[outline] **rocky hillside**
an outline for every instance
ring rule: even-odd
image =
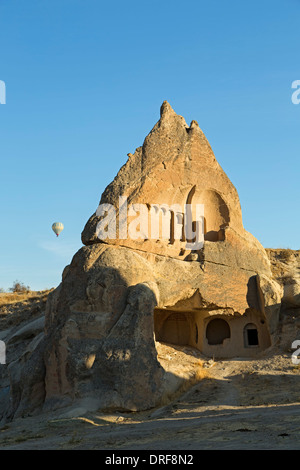
[[[0,340],[5,342],[6,350],[6,364],[0,364],[0,415],[2,415],[8,402],[9,397],[10,381],[9,377],[10,365],[19,362],[20,366],[30,352],[44,331],[45,309],[47,298],[51,290],[23,293],[0,293]]]

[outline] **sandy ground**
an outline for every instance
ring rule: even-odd
[[[174,361],[178,369],[196,361],[201,364],[202,372],[199,381],[182,395],[172,400],[164,406],[147,412],[125,413],[117,413],[83,412],[77,409],[59,410],[55,413],[20,419],[4,425],[0,430],[0,450],[25,449],[61,450],[66,449],[149,450],[248,449],[300,449],[300,368],[292,363],[290,351],[285,353],[274,348],[261,357],[254,360],[245,359],[220,361],[206,361],[192,349],[164,346],[164,361]]]

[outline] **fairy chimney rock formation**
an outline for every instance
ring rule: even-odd
[[[238,265],[242,268],[263,272],[270,276],[269,263],[263,248],[257,240],[243,229],[241,208],[237,191],[218,163],[206,138],[194,119],[188,127],[183,117],[176,114],[166,100],[161,107],[159,120],[146,138],[142,147],[138,147],[133,155],[129,154],[128,160],[102,194],[100,205],[109,204],[116,208],[116,237],[100,239],[97,233],[98,223],[104,217],[98,217],[96,213],[91,216],[82,232],[82,242],[86,245],[103,242],[113,245],[119,245],[151,253],[163,255],[183,260],[188,259],[191,251],[198,251],[189,248],[183,227],[183,238],[174,237],[174,223],[177,217],[184,227],[184,218],[183,214],[185,205],[190,205],[192,214],[191,218],[195,217],[195,207],[204,205],[204,240],[208,242],[223,242],[222,247],[213,247],[211,243],[205,243],[200,256],[207,261]],[[148,220],[148,240],[143,236],[133,239],[126,232],[126,239],[118,231],[119,221],[120,197],[125,198],[127,208],[136,204],[146,205],[149,209]],[[182,211],[170,211],[170,238],[163,238],[160,224],[159,236],[155,238],[151,236],[151,206],[156,206],[162,209],[166,206],[178,208]],[[127,209],[127,226],[137,217],[129,215]],[[194,219],[190,227],[196,232]]]
[[[208,142],[195,120],[188,126],[166,101],[161,105],[160,118],[144,141],[143,145],[137,148],[102,194],[99,206],[107,211],[93,213],[82,232],[83,247],[75,254],[70,265],[64,269],[61,285],[48,297],[44,337],[38,347],[38,353],[33,352],[22,376],[18,373],[12,374],[12,390],[17,390],[12,399],[12,414],[16,415],[39,407],[47,409],[80,400],[102,409],[146,409],[159,404],[165,395],[178,386],[180,380],[165,370],[158,357],[157,346],[159,342],[193,347],[207,357],[253,356],[272,346],[272,336],[276,330],[282,293],[279,286],[272,278],[269,261],[263,246],[243,228],[241,208],[237,191],[218,163]],[[116,225],[116,233],[110,230],[105,238],[99,238],[99,226],[107,216],[108,208],[113,208],[112,226]],[[157,207],[160,215],[158,229],[152,236],[142,237],[144,230],[154,225],[152,216]],[[188,218],[193,235],[185,233],[185,222]],[[134,227],[140,237],[130,237],[130,228]],[[37,403],[35,392],[38,382],[41,392]],[[202,238],[202,243],[194,244],[193,236]],[[197,217],[197,207],[204,208],[201,217]],[[135,220],[141,215],[138,210],[144,211],[138,225]],[[165,230],[164,236],[160,236],[164,225]],[[35,380],[31,380],[33,369]]]

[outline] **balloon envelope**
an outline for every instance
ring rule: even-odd
[[[63,224],[59,222],[56,222],[52,224],[52,229],[57,236],[59,235],[64,228],[64,225]]]

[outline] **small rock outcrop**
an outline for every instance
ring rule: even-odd
[[[99,224],[106,217],[96,212],[89,219],[82,233],[83,246],[74,256],[70,265],[65,268],[61,283],[49,297],[47,302],[44,337],[26,363],[26,378],[11,377],[18,394],[12,396],[10,416],[19,416],[25,413],[78,403],[87,408],[102,409],[142,410],[156,406],[172,391],[176,391],[182,382],[180,378],[165,370],[158,357],[157,346],[158,342],[193,347],[207,358],[254,357],[270,347],[277,327],[283,288],[273,277],[270,262],[265,249],[243,226],[241,209],[237,191],[218,163],[208,142],[195,120],[188,126],[183,117],[177,115],[168,103],[163,102],[160,112],[160,118],[143,143],[128,159],[113,181],[103,192],[99,205],[115,208],[116,237],[99,238]],[[170,226],[169,236],[161,237],[159,232],[154,236],[143,237],[142,219],[135,223],[139,210],[148,210],[143,220],[152,227],[151,211],[159,206]],[[139,237],[128,237],[129,225],[133,222]],[[193,235],[184,232],[185,220],[189,216]],[[125,208],[126,215],[125,235],[119,229]],[[195,244],[191,237],[197,238],[202,227],[203,243]],[[201,223],[197,216],[197,206],[205,208]],[[162,220],[157,227],[162,229]]]

